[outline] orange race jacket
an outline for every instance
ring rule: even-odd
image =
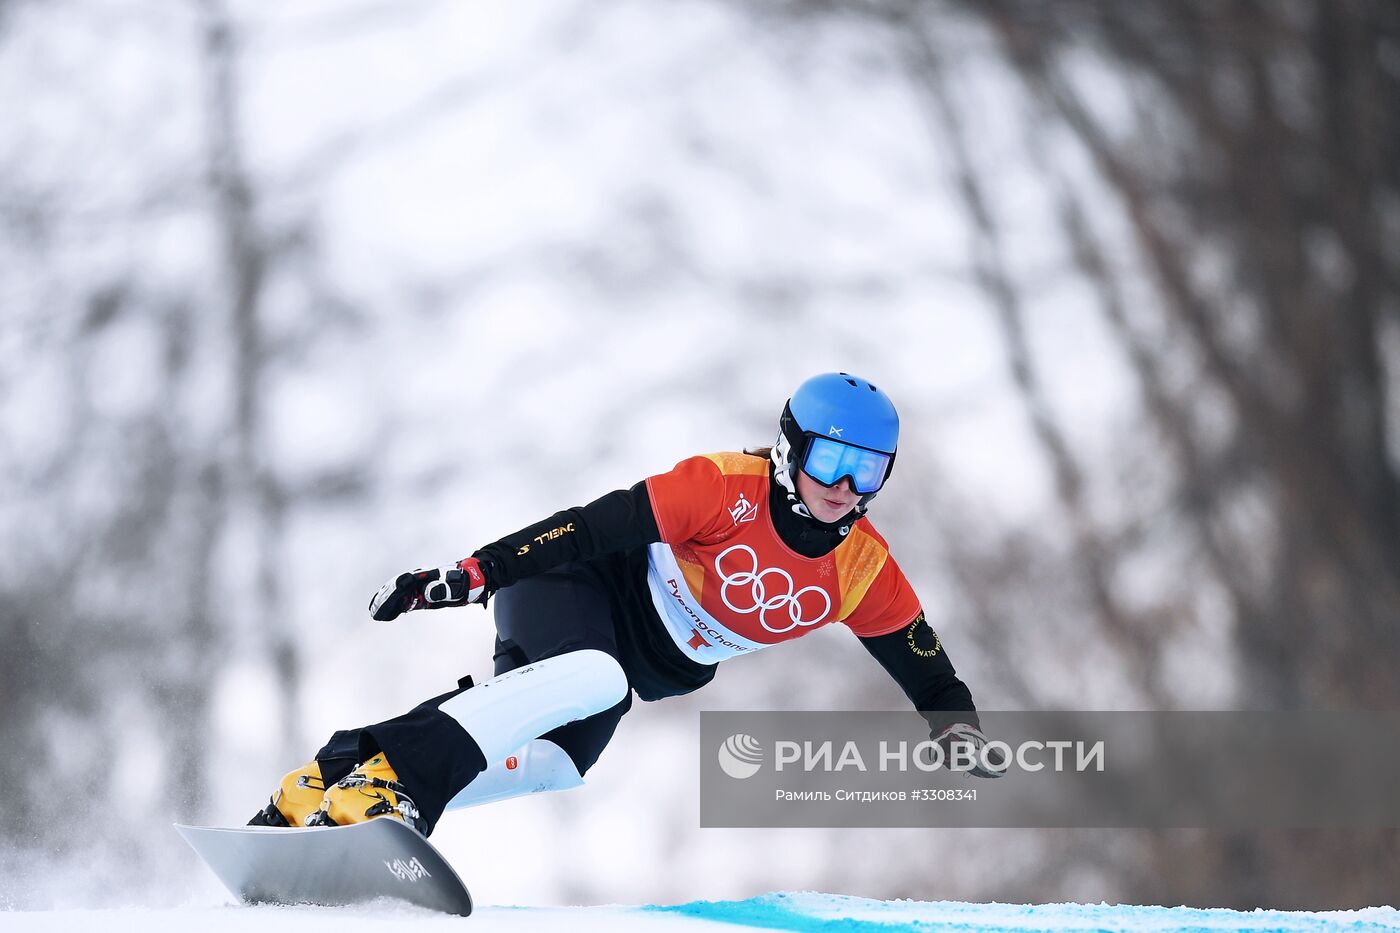
[[[476,550],[490,593],[545,573],[568,576],[576,585],[606,591],[612,617],[611,641],[638,696],[647,701],[688,693],[713,679],[718,662],[794,638],[836,621],[847,625],[920,711],[963,711],[958,720],[977,724],[975,706],[937,634],[928,626],[911,587],[868,519],[853,515],[827,526],[794,513],[787,490],[773,480],[767,458],[735,452],[693,457],[628,489],[614,490],[585,505],[565,509]],[[568,628],[568,620],[540,620],[544,624]]]
[[[688,458],[670,471],[646,480],[660,541],[649,545],[647,582],[655,608],[677,648],[697,663],[711,664],[802,636],[822,626],[840,621],[860,636],[875,637],[907,627],[920,613],[918,598],[889,552],[888,545],[864,516],[853,523],[835,550],[814,559],[800,555],[780,540],[770,514],[770,462],[762,457],[736,453],[720,453]]]

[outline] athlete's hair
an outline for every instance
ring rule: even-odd
[[[743,449],[743,453],[747,455],[756,456],[771,460],[772,446],[752,447],[747,447]]]

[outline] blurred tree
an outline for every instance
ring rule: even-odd
[[[1055,193],[1074,268],[1090,283],[1136,374],[1150,436],[1172,476],[1164,502],[1141,499],[1118,521],[1098,519],[1086,505],[1085,474],[1041,390],[1025,333],[1022,291],[1009,273],[988,191],[997,179],[978,164],[952,97],[938,12],[925,4],[892,4],[883,10],[905,39],[912,81],[925,89],[947,140],[974,237],[975,272],[1001,320],[1013,376],[1056,480],[1088,613],[1153,705],[1192,704],[1190,683],[1171,682],[1172,636],[1190,616],[1194,590],[1213,585],[1229,597],[1239,673],[1237,700],[1243,708],[1395,708],[1400,685],[1391,672],[1400,642],[1400,519],[1393,431],[1400,251],[1384,248],[1400,227],[1400,123],[1388,101],[1400,100],[1400,9],[1387,3],[1037,3],[1004,0],[961,7],[988,24],[1037,107],[1029,121],[1030,151]],[[1384,834],[1179,834],[1156,838],[1134,888],[1141,899],[1245,906],[1383,904],[1397,863],[1397,836]],[[1133,553],[1134,528],[1164,522],[1194,538],[1161,600],[1144,610],[1128,610],[1115,580]],[[1102,203],[1049,154],[1062,136],[1081,147],[1127,221],[1133,256],[1116,262]],[[1130,278],[1140,273],[1152,285],[1149,313],[1129,308]],[[1104,79],[1127,100],[1125,112],[1105,105]]]
[[[1111,4],[988,4],[981,7],[1029,88],[1079,141],[1119,197],[1171,330],[1169,340],[1188,349],[1203,383],[1192,397],[1171,397],[1151,359],[1138,356],[1138,371],[1151,415],[1177,464],[1180,503],[1190,503],[1199,537],[1215,556],[1215,577],[1231,594],[1244,676],[1241,702],[1267,709],[1317,705],[1392,708],[1400,686],[1388,672],[1400,635],[1390,623],[1400,608],[1400,516],[1392,422],[1395,411],[1386,365],[1400,300],[1400,252],[1383,246],[1400,221],[1400,122],[1386,102],[1400,95],[1400,9],[1381,2],[1266,4],[1158,4],[1140,10]],[[1093,94],[1069,75],[1068,58],[1088,47],[1122,71],[1133,98],[1136,125],[1115,127],[1096,115]],[[1103,262],[1088,208],[1066,193],[1063,218],[1081,268],[1106,295],[1122,294],[1118,273]],[[1230,500],[1245,491],[1267,502],[1266,526],[1245,528],[1243,541],[1222,525]],[[1194,408],[1206,392],[1230,418],[1231,439],[1210,451]],[[1227,556],[1247,546],[1267,556],[1261,577],[1252,577]],[[1125,341],[1140,340],[1116,314]]]
[[[286,759],[305,752],[292,710],[301,684],[298,653],[284,617],[282,550],[292,504],[309,509],[360,502],[369,482],[364,459],[290,477],[273,450],[264,415],[275,407],[276,373],[300,366],[318,343],[357,325],[354,305],[335,292],[320,268],[310,219],[298,213],[274,226],[257,209],[262,180],[244,161],[237,28],[219,2],[199,4],[183,55],[204,78],[202,97],[175,100],[172,113],[153,114],[146,98],[120,98],[133,112],[96,116],[105,104],[104,59],[61,74],[55,95],[83,119],[54,123],[40,102],[0,140],[0,243],[6,351],[0,369],[0,464],[6,488],[0,507],[0,640],[0,729],[10,751],[0,759],[0,778],[26,803],[0,813],[0,863],[6,879],[0,903],[38,904],[50,893],[32,871],[83,864],[91,896],[129,888],[171,850],[142,841],[174,818],[196,821],[208,813],[214,692],[237,654],[269,664],[279,694],[256,702],[271,751]],[[25,157],[56,137],[104,156],[60,162]],[[39,46],[62,30],[61,16],[35,10],[25,38]],[[114,7],[111,21],[156,44],[139,12]],[[274,306],[292,340],[276,344],[264,324]],[[183,129],[148,141],[141,133],[163,118]],[[150,148],[128,159],[121,155],[133,139]],[[277,306],[267,296],[273,283],[284,287]]]
[[[1164,383],[1156,357],[1121,311],[1122,277],[1105,261],[1089,207],[1067,192],[1062,200],[1064,223],[1081,271],[1094,282],[1136,364],[1149,417],[1175,467],[1177,508],[1209,557],[1203,568],[1229,594],[1241,672],[1239,702],[1248,708],[1395,708],[1400,687],[1391,670],[1400,651],[1400,500],[1397,496],[1394,381],[1400,286],[1400,118],[1400,7],[1362,0],[1348,3],[1191,3],[1150,5],[994,3],[978,6],[1047,116],[1070,132],[1118,196],[1167,323],[1169,343],[1189,354],[1198,386],[1175,394]],[[1165,898],[1189,889],[1203,903],[1296,905],[1384,903],[1400,859],[1400,839],[1389,831],[1370,834],[1305,833],[1240,836],[1184,834],[1159,841],[1153,862],[1161,871],[1139,889]],[[1072,76],[1074,55],[1094,51],[1123,76],[1135,119],[1122,127],[1096,114],[1094,90]],[[1229,433],[1213,444],[1207,418],[1224,413]]]
[[[238,36],[222,0],[201,0],[203,57],[205,76],[205,152],[213,218],[221,244],[223,291],[230,320],[233,384],[232,445],[225,468],[232,480],[235,508],[241,508],[253,541],[251,585],[246,588],[248,620],[272,663],[279,696],[269,731],[282,759],[290,761],[304,752],[295,714],[301,681],[294,632],[278,616],[283,597],[279,558],[287,517],[287,504],[266,444],[264,417],[269,400],[269,368],[277,355],[264,331],[265,293],[277,251],[289,246],[268,229],[258,212],[257,184],[246,163],[240,107],[243,92],[240,81]]]

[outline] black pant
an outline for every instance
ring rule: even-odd
[[[465,686],[425,701],[403,715],[370,726],[336,732],[316,756],[327,786],[347,775],[355,766],[382,751],[432,830],[449,801],[489,764],[472,738],[455,719],[438,709],[443,702],[471,687]],[[606,590],[589,567],[573,563],[520,581],[494,596],[496,629],[494,668],[497,675],[526,664],[578,650],[597,649],[619,659],[614,615]],[[626,697],[610,709],[559,727],[542,736],[565,750],[582,776],[597,761],[633,701],[630,689]]]

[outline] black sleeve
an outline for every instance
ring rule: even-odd
[[[938,636],[930,627],[921,611],[910,625],[880,636],[859,638],[862,644],[900,686],[916,708],[925,715],[935,733],[953,722],[966,722],[975,727],[980,727],[970,691],[957,675]],[[958,712],[957,716],[941,715],[951,712]]]
[[[479,549],[472,555],[483,563],[489,591],[493,592],[524,578],[570,561],[583,560],[656,542],[660,536],[644,480],[629,489],[611,492],[586,505],[564,510]]]

